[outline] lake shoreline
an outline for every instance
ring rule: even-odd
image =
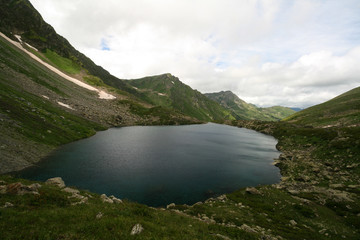
[[[96,135],[61,147],[53,152],[46,158],[39,163],[40,168],[32,167],[16,173],[17,177],[43,181],[52,177],[62,177],[71,185],[84,189],[89,189],[94,192],[108,194],[123,198],[117,191],[102,190],[97,187],[95,182],[85,180],[94,178],[101,182],[101,177],[107,175],[107,177],[121,175],[121,179],[110,181],[116,183],[126,178],[127,172],[122,172],[130,165],[116,166],[122,162],[115,161],[117,155],[110,154],[117,151],[123,157],[122,161],[134,163],[139,162],[146,167],[145,174],[141,173],[137,178],[147,178],[148,174],[155,174],[147,180],[143,180],[138,187],[133,186],[133,191],[139,192],[135,189],[143,189],[142,185],[153,185],[154,190],[162,183],[166,184],[161,188],[172,189],[162,194],[162,203],[151,203],[156,194],[144,189],[137,194],[152,194],[141,200],[130,196],[124,197],[153,206],[163,206],[172,202],[192,204],[199,201],[203,201],[211,197],[231,192],[241,187],[248,187],[266,183],[271,184],[279,181],[278,168],[273,166],[273,159],[279,155],[275,147],[277,142],[275,138],[263,135],[251,130],[242,130],[223,124],[208,123],[199,125],[165,126],[129,126],[118,128],[111,128]],[[164,194],[170,194],[175,191],[176,187],[165,186],[173,182],[178,182],[182,179],[188,179],[195,183],[200,178],[204,178],[204,182],[196,184],[196,188],[189,186],[193,191],[203,185],[203,190],[196,190],[198,194],[183,192],[180,198],[195,198],[195,200],[174,200],[170,195],[166,198]],[[106,174],[104,170],[102,174],[91,169],[92,163],[112,166]],[[69,179],[79,175],[79,168],[83,169],[81,173],[82,179],[76,180],[81,184],[79,185]],[[97,149],[97,140],[101,146],[99,149],[106,149],[107,153],[97,150],[93,153],[91,149]],[[113,184],[109,183],[104,185],[113,185],[113,189],[121,189],[126,192],[127,186],[117,187]],[[127,154],[134,151],[146,154],[133,156]],[[86,160],[86,168],[76,166]],[[41,169],[45,166],[52,167],[45,172]],[[216,169],[220,169],[209,176],[204,176]],[[186,172],[186,177],[177,174],[177,172]],[[160,155],[148,155],[147,150]],[[116,146],[116,150],[107,149],[112,145]],[[164,180],[149,180],[156,179],[164,175]],[[93,161],[96,159],[103,159],[98,163]],[[130,186],[138,180],[132,179]],[[168,176],[167,171],[176,173]],[[221,168],[216,162],[221,160]],[[155,166],[161,166],[161,170],[157,170]],[[185,188],[184,182],[178,185]],[[132,143],[127,148],[128,140]],[[262,167],[254,167],[261,163]],[[242,163],[242,160],[245,156],[246,161]],[[120,134],[118,139],[114,134]],[[103,169],[97,165],[96,169]],[[205,197],[199,197],[203,193]],[[218,189],[221,185],[223,190]],[[272,153],[273,157],[267,155]],[[131,160],[124,160],[130,157]],[[141,138],[137,138],[138,133]],[[141,149],[142,145],[146,149]],[[122,155],[120,151],[125,151]],[[159,171],[156,175],[154,171]]]

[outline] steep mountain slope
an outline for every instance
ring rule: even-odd
[[[61,72],[56,68],[34,59],[26,51],[32,49],[23,42],[12,41],[0,33],[0,157],[0,174],[18,170],[29,166],[38,161],[56,147],[62,144],[93,135],[96,131],[105,129],[111,126],[116,126],[142,124],[180,124],[196,122],[191,118],[167,109],[156,107],[138,101],[134,98],[102,83],[99,78],[87,75],[90,84],[96,85],[97,88],[86,84]],[[63,63],[67,59],[56,56],[56,59]],[[41,56],[47,61],[47,58],[34,50],[34,54]]]
[[[317,126],[327,127],[334,126],[360,126],[360,87],[358,87],[349,91],[330,100],[324,103],[308,108],[297,113],[285,119],[287,122]]]
[[[0,31],[14,40],[16,40],[15,35],[19,35],[26,42],[46,55],[51,62],[62,70],[67,70],[66,65],[64,69],[63,61],[57,61],[60,59],[65,58],[69,65],[71,65],[71,70],[76,70],[75,73],[80,73],[80,70],[84,70],[82,74],[94,76],[101,79],[106,84],[124,91],[136,94],[136,92],[123,81],[111,75],[111,74],[101,67],[96,65],[93,61],[78,51],[64,38],[56,33],[52,26],[51,26],[45,22],[39,13],[31,4],[28,0],[0,0]]]
[[[234,119],[230,111],[226,110],[217,103],[209,99],[199,92],[184,84],[176,77],[175,77],[170,74],[159,75],[132,80],[127,81],[137,90],[143,94],[142,99],[147,101],[153,104],[170,108],[203,121],[217,121],[230,120]]]
[[[216,93],[209,93],[203,94],[213,100],[217,102],[227,109],[231,110],[233,112],[237,119],[246,120],[258,120],[273,121],[280,120],[296,112],[289,108],[278,106],[271,107],[267,108],[259,108],[252,104],[247,103],[241,99],[236,95],[230,91],[223,91]]]

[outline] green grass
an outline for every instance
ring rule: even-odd
[[[55,52],[48,49],[44,53],[45,57],[51,61],[57,68],[69,74],[75,74],[80,73],[81,69],[80,65],[71,59],[62,57]]]
[[[0,208],[0,225],[1,239],[215,239],[222,239],[215,235],[220,234],[224,236],[236,236],[240,239],[257,239],[257,234],[247,233],[241,230],[235,230],[229,231],[226,227],[210,225],[174,212],[155,209],[139,204],[126,201],[121,204],[116,204],[102,203],[98,194],[82,191],[79,193],[90,198],[86,204],[72,206],[74,200],[67,198],[70,194],[62,192],[59,188],[53,186],[43,185],[39,191],[40,195],[35,195],[29,194],[21,196],[10,194],[2,194],[0,198],[0,206],[2,206],[7,202],[11,202],[15,206],[10,208]],[[141,224],[144,229],[142,233],[136,236],[131,236],[130,233],[133,226],[138,223]],[[21,181],[27,184],[32,183],[26,180],[20,180],[5,176],[0,176],[0,180],[4,180],[8,183]],[[104,215],[100,218],[95,218],[100,211]]]
[[[232,115],[230,111],[224,108],[217,103],[209,99],[199,92],[184,84],[177,78],[169,74],[164,74],[162,75],[154,76],[128,81],[128,83],[137,88],[138,88],[142,95],[138,96],[142,99],[154,105],[172,109],[202,121],[216,121],[220,122],[226,119],[231,120],[235,119]]]
[[[307,125],[318,126],[325,126],[329,125],[334,126],[339,126],[358,125],[360,121],[360,86],[347,92],[324,103],[308,108],[293,115],[283,120],[290,122]]]
[[[277,121],[282,119],[294,113],[295,111],[289,108],[285,107],[277,106],[265,108],[260,108],[252,104],[247,103],[230,91],[222,91],[215,93],[206,93],[205,96],[214,101],[215,101],[224,107],[232,112],[236,119],[241,120],[254,120],[273,121]]]

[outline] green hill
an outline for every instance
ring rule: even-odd
[[[234,118],[229,110],[225,109],[217,103],[209,99],[204,95],[181,82],[178,78],[169,74],[160,75],[142,78],[140,79],[130,80],[127,82],[137,90],[143,94],[142,99],[152,104],[167,107],[178,111],[186,115],[205,121],[214,121],[233,120]]]
[[[328,101],[323,103],[306,109],[296,113],[293,115],[283,120],[293,123],[303,124],[315,126],[329,127],[334,126],[359,126],[360,122],[360,86],[336,97]]]
[[[241,99],[236,95],[230,91],[222,91],[217,93],[209,93],[203,94],[213,100],[217,102],[221,105],[227,109],[231,110],[235,114],[233,114],[237,119],[242,120],[254,120],[275,121],[280,120],[291,115],[296,112],[289,108],[285,107],[277,106],[266,108],[259,108],[252,104],[247,103]]]

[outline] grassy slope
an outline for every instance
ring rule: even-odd
[[[144,95],[143,99],[148,101],[154,104],[173,109],[182,113],[204,121],[222,121],[225,119],[229,120],[234,119],[230,112],[222,107],[218,104],[208,99],[199,92],[184,84],[177,78],[169,74],[164,74],[162,75],[147,77],[141,79],[129,80],[128,83],[137,88]]]
[[[123,81],[111,75],[111,74],[101,67],[96,65],[93,61],[78,51],[64,38],[57,34],[53,28],[43,20],[41,16],[28,0],[0,0],[0,16],[3,16],[0,20],[0,31],[2,32],[12,39],[16,40],[13,34],[21,35],[23,40],[40,50],[43,53],[47,54],[49,58],[55,60],[55,65],[67,68],[64,64],[64,62],[58,62],[59,58],[56,56],[52,56],[55,54],[63,58],[70,60],[70,64],[73,65],[71,71],[79,66],[83,69],[85,69],[87,74],[100,78],[106,84],[132,94],[137,94],[137,92]]]
[[[230,91],[223,91],[216,93],[208,93],[204,95],[217,102],[227,109],[231,110],[238,119],[245,120],[254,120],[275,121],[280,120],[296,112],[289,108],[278,106],[271,107],[267,108],[259,108],[252,104],[247,103]]]
[[[360,120],[360,86],[347,92],[337,97],[326,102],[309,108],[299,112],[285,119],[286,121],[303,124],[317,126],[325,126],[329,125],[342,126],[355,125],[359,126]]]
[[[0,37],[0,125],[1,132],[0,143],[0,152],[2,157],[0,161],[0,173],[18,170],[28,166],[37,161],[52,149],[62,144],[93,135],[99,130],[105,129],[109,126],[115,126],[141,124],[149,125],[200,123],[198,121],[175,112],[157,107],[144,106],[144,104],[131,97],[120,95],[121,91],[107,86],[97,77],[88,75],[84,78],[91,84],[102,87],[119,98],[111,101],[99,99],[96,93],[77,86],[53,73],[4,39]],[[53,62],[60,62],[63,68],[74,69],[70,61],[52,53]],[[75,110],[70,110],[60,106],[57,102],[61,102],[72,106]],[[42,54],[44,60],[51,61]]]
[[[43,185],[39,191],[39,195],[35,195],[29,194],[21,196],[9,193],[0,195],[0,206],[4,206],[6,202],[14,203],[14,207],[6,208],[0,208],[0,223],[1,239],[215,239],[222,239],[219,235],[233,238],[250,239],[258,239],[259,234],[253,233],[248,233],[242,230],[230,231],[224,226],[211,225],[183,215],[174,212],[150,208],[139,204],[126,201],[121,204],[115,204],[103,203],[100,199],[99,195],[83,191],[79,193],[90,198],[86,204],[74,205],[71,204],[79,201],[75,199],[69,198],[70,194],[62,192],[58,187],[53,186]],[[131,236],[130,233],[133,226],[138,223],[145,229],[139,236]],[[18,182],[19,180],[4,176],[0,176],[0,180],[5,181],[0,183],[0,187],[14,182]],[[31,182],[24,180],[20,180],[25,184],[30,184]],[[103,214],[101,218],[96,217],[100,212]]]

